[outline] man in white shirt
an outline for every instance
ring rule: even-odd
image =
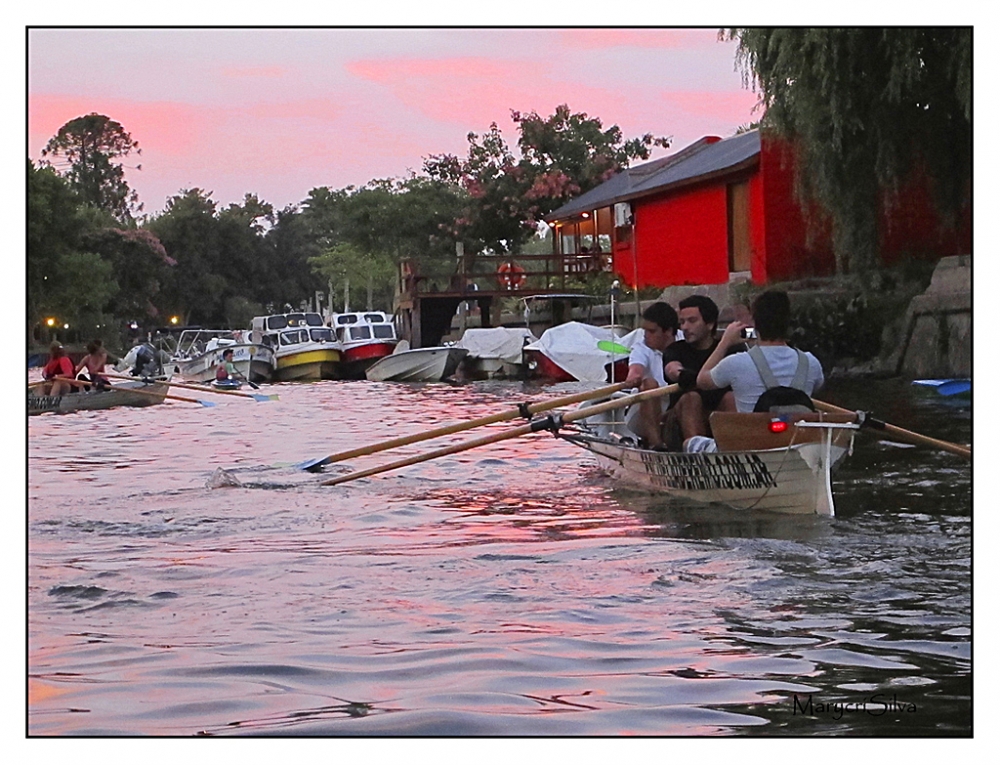
[[[765,363],[778,386],[797,387],[810,397],[824,382],[822,367],[814,355],[796,350],[787,345],[790,316],[790,303],[787,293],[774,290],[762,293],[754,302],[752,312],[759,347]],[[727,326],[716,349],[702,367],[697,378],[698,388],[709,390],[730,386],[734,392],[737,412],[753,412],[759,398],[770,387],[765,384],[764,377],[750,353],[742,353],[726,356],[726,351],[733,345],[743,342],[742,330],[749,325],[736,320]]]
[[[642,315],[643,336],[633,345],[629,359],[629,368],[625,382],[626,387],[637,388],[643,391],[666,385],[664,374],[663,351],[675,341],[679,322],[676,311],[666,302],[657,302],[648,307]],[[643,401],[630,407],[625,414],[626,427],[642,439],[647,448],[664,449],[664,440],[661,430],[662,418],[668,404],[668,396]]]

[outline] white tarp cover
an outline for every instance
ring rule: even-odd
[[[465,331],[461,339],[456,343],[457,347],[464,348],[469,351],[470,357],[496,359],[513,364],[520,364],[522,359],[522,351],[526,337],[530,343],[538,340],[527,328],[512,328],[498,327],[496,328],[470,328]]]
[[[608,351],[599,349],[598,343],[602,341],[612,342],[627,347],[631,345],[625,339],[636,336],[632,332],[624,338],[618,336],[609,329],[572,321],[547,329],[538,341],[530,344],[526,348],[539,351],[579,381],[604,382],[607,376],[605,365],[613,361],[628,357],[628,354],[613,354]]]

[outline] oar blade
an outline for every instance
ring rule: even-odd
[[[293,465],[298,469],[310,472],[319,472],[328,464],[332,461],[329,456],[319,458],[298,463]]]
[[[260,402],[271,401],[275,401],[279,400],[278,394],[253,394],[254,400]]]

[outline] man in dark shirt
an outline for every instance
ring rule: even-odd
[[[680,302],[678,312],[680,323],[685,339],[670,346],[664,353],[665,376],[668,382],[680,384],[681,392],[671,397],[671,425],[668,432],[673,431],[674,443],[667,444],[672,448],[680,449],[682,442],[693,436],[710,436],[709,415],[712,411],[736,411],[733,395],[729,388],[713,390],[697,390],[697,380],[698,372],[717,346],[716,333],[719,311],[714,301],[703,295],[692,295]]]

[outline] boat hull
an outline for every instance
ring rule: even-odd
[[[336,379],[340,356],[339,350],[332,348],[318,348],[293,351],[288,353],[277,355],[273,379],[278,382],[329,379]]]
[[[700,453],[658,452],[586,435],[562,435],[564,439],[593,453],[602,469],[623,485],[703,503],[721,504],[736,509],[795,514],[835,515],[830,478],[831,471],[847,454],[849,447],[829,438],[782,448],[762,450]]]
[[[527,376],[532,379],[543,379],[556,383],[577,381],[576,377],[565,370],[541,351],[536,349],[525,349],[524,353]],[[623,380],[627,377],[628,369],[628,358],[616,360],[613,366],[609,363],[605,365],[606,381],[614,380],[619,381]]]
[[[209,383],[215,379],[216,369],[223,360],[223,352],[228,349],[234,350],[233,363],[238,373],[255,382],[267,382],[271,380],[274,367],[272,350],[264,346],[244,344],[222,346],[195,357],[186,359],[174,358],[168,363],[175,375],[186,381],[202,383]]]
[[[378,360],[366,370],[367,380],[378,381],[411,382],[440,382],[454,374],[460,362],[469,352],[465,349],[449,346],[413,349],[395,353]]]
[[[154,405],[162,403],[169,389],[169,385],[165,383],[146,383],[139,381],[130,381],[114,386],[114,390],[76,392],[58,396],[28,395],[28,415],[36,415],[46,413],[68,413],[78,411],[102,410],[120,406],[141,407]]]
[[[395,347],[395,341],[391,342],[371,342],[352,346],[346,345],[341,356],[340,375],[342,379],[356,379],[361,380],[366,379],[366,370],[379,360],[392,354]]]

